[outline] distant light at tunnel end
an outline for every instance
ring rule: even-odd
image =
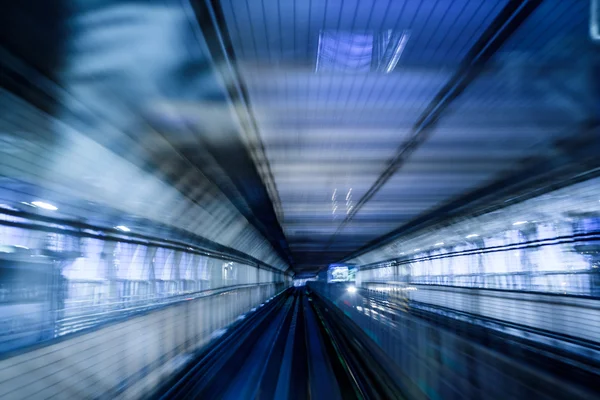
[[[347,289],[348,292],[351,293],[356,293],[357,289],[355,286],[349,286]]]

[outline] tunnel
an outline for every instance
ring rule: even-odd
[[[229,399],[362,399],[600,399],[600,0],[19,0],[0,3],[0,399]]]

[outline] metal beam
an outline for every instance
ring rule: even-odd
[[[50,232],[82,238],[93,238],[101,240],[159,247],[167,249],[182,250],[190,253],[203,255],[211,258],[238,262],[267,270],[280,270],[265,262],[243,252],[176,228],[157,225],[157,229],[161,227],[160,237],[131,232],[126,234],[118,232],[113,228],[88,224],[84,222],[52,217],[34,213],[2,209],[0,215],[10,215],[22,218],[24,222],[15,222],[0,218],[0,226],[12,226],[34,231],[45,232]]]
[[[346,255],[340,261],[347,261],[387,244],[400,237],[452,219],[484,214],[569,185],[595,177],[600,176],[600,161],[597,156],[600,149],[600,121],[594,121],[581,131],[578,137],[569,142],[557,145],[557,152],[539,160],[532,160],[522,168],[482,188],[477,189],[448,203],[443,205],[431,213],[418,217],[387,234],[377,238],[361,248]]]
[[[327,247],[331,246],[338,234],[354,217],[361,208],[369,201],[406,161],[415,150],[419,147],[429,138],[436,124],[446,109],[480,74],[484,70],[484,66],[495,53],[541,3],[543,0],[514,0],[509,2],[490,25],[465,57],[461,67],[435,97],[414,125],[409,140],[399,147],[395,155],[381,174],[370,188],[357,202],[354,208],[346,217],[330,240]]]
[[[237,171],[231,170],[232,161],[230,148],[212,147],[211,153],[221,155],[221,166],[230,176],[252,211],[248,213],[235,199],[230,199],[240,211],[271,243],[284,259],[293,266],[293,260],[281,227],[283,213],[276,186],[265,151],[243,79],[238,69],[231,39],[229,35],[220,2],[216,0],[199,0],[190,2],[216,69],[220,74],[226,86],[228,97],[232,104],[241,126],[245,142],[240,144],[243,153],[248,156],[249,163],[240,164],[241,154],[237,151],[236,162],[239,167]],[[262,191],[266,196],[259,195]]]

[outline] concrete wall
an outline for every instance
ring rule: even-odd
[[[75,335],[0,361],[0,398],[15,399],[111,399],[120,398],[133,399],[145,397],[163,380],[184,364],[190,357],[192,352],[202,347],[219,331],[234,321],[240,315],[284,289],[284,283],[272,283],[248,287],[216,290],[201,297],[178,303],[93,330]]]

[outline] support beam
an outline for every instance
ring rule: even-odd
[[[231,40],[229,36],[220,2],[216,0],[200,0],[191,3],[204,40],[209,50],[214,65],[221,77],[227,92],[227,97],[233,106],[241,129],[241,139],[237,132],[226,131],[221,134],[230,137],[227,147],[222,147],[222,138],[213,142],[208,136],[204,137],[204,145],[214,157],[222,170],[232,179],[237,191],[242,194],[244,204],[226,187],[219,186],[238,209],[258,231],[265,236],[284,260],[292,265],[293,261],[280,224],[283,214],[275,182],[268,161],[246,88],[238,68]],[[234,153],[236,154],[235,161],[229,156]],[[259,170],[256,165],[262,165]]]
[[[542,0],[515,0],[508,3],[471,49],[463,61],[462,66],[436,96],[413,126],[410,139],[400,146],[395,155],[375,182],[369,189],[357,202],[353,209],[346,217],[330,240],[327,247],[330,247],[338,235],[357,213],[381,188],[398,170],[405,163],[412,153],[426,141],[434,130],[436,124],[450,104],[480,75],[485,65],[496,52],[542,2]]]

